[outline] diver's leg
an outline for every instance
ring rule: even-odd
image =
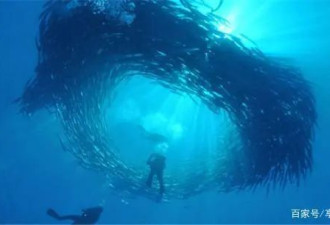
[[[159,191],[161,195],[162,194],[164,193],[164,189],[163,176],[163,171],[159,171],[157,172],[157,176],[159,183],[159,189],[160,187]]]
[[[76,215],[70,215],[64,216],[60,216],[56,211],[52,209],[48,209],[47,212],[47,214],[55,219],[60,220],[72,220],[74,221],[79,220],[80,216]]]
[[[81,217],[82,216],[76,215],[69,215],[65,216],[61,216],[57,219],[60,220],[73,220],[73,222],[79,221]]]
[[[150,169],[149,175],[147,180],[146,183],[147,186],[150,187],[152,186],[152,182],[154,174],[154,170],[152,169]]]

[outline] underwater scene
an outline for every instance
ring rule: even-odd
[[[330,224],[330,130],[330,1],[324,0],[1,0],[0,5],[0,224]]]

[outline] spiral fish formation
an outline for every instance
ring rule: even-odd
[[[226,111],[233,125],[227,140],[212,162],[203,162],[198,166],[187,163],[184,173],[179,176],[168,174],[166,178],[166,194],[173,198],[185,198],[213,188],[222,191],[242,190],[259,186],[274,184],[284,186],[288,183],[298,183],[312,168],[312,149],[313,129],[316,119],[314,96],[308,83],[297,69],[286,65],[285,61],[276,61],[266,56],[256,48],[247,48],[240,38],[219,31],[215,25],[224,20],[212,14],[205,15],[192,7],[188,9],[170,1],[135,0],[127,1],[48,1],[40,17],[40,25],[37,46],[39,54],[35,77],[27,83],[23,94],[18,100],[22,112],[30,114],[42,108],[50,109],[55,112],[63,126],[64,132],[61,142],[64,149],[72,153],[84,167],[101,171],[108,175],[113,189],[151,197],[152,191],[144,189],[141,183],[143,176],[142,169],[132,168],[121,160],[109,137],[109,128],[105,120],[104,110],[111,102],[112,91],[118,83],[135,75],[141,75],[153,80],[173,91],[196,96],[214,112]]]

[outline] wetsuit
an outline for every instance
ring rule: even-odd
[[[48,209],[47,214],[57,220],[71,220],[73,221],[72,224],[95,224],[99,218],[100,215],[103,210],[102,207],[95,207],[93,208],[85,209],[81,215],[72,215],[60,216],[56,211],[52,209]]]
[[[160,188],[159,190],[160,194],[163,194],[164,192],[163,173],[165,166],[166,157],[162,155],[157,153],[152,153],[154,154],[151,154],[147,162],[147,163],[150,167],[150,172],[146,183],[148,187],[151,187],[152,185],[152,181],[155,174],[159,182],[159,186]]]

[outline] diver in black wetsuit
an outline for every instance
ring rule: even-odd
[[[47,212],[48,215],[56,219],[57,220],[71,220],[74,222],[71,224],[95,224],[99,218],[101,213],[102,213],[103,209],[102,207],[95,207],[91,208],[83,209],[81,215],[72,215],[60,216],[56,211],[52,209],[48,209]]]
[[[152,153],[149,157],[147,164],[148,164],[150,168],[150,172],[148,178],[146,182],[147,186],[150,187],[152,186],[152,182],[154,175],[156,175],[159,182],[159,193],[162,195],[164,192],[163,173],[165,167],[165,163],[166,157],[163,155],[159,153]]]

